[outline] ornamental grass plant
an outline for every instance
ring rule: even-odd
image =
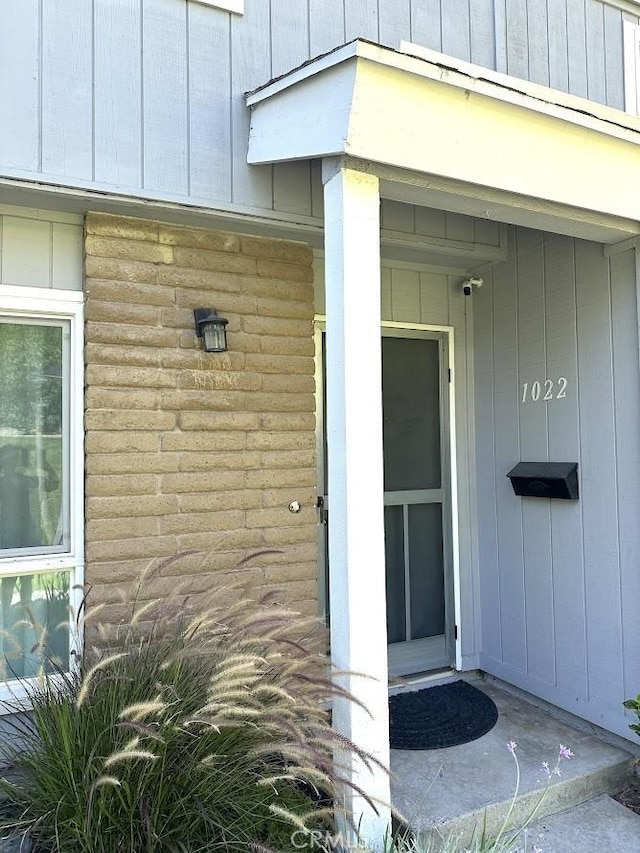
[[[327,663],[325,642],[315,620],[304,622],[276,602],[272,593],[257,597],[236,586],[216,589],[215,605],[199,613],[188,596],[177,591],[169,600],[142,601],[149,574],[161,573],[168,560],[135,582],[125,597],[125,616],[117,626],[101,626],[98,609],[86,606],[86,623],[92,640],[75,670],[27,684],[26,713],[9,718],[21,748],[3,748],[10,771],[1,782],[0,825],[25,837],[35,853],[200,853],[207,851],[290,851],[292,832],[299,828],[333,831],[345,780],[333,760],[334,750],[354,750],[368,767],[373,760],[333,731],[326,710],[338,688]]]

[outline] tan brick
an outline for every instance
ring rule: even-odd
[[[159,323],[161,315],[161,309],[151,306],[134,305],[123,303],[115,303],[92,300],[87,302],[85,313],[86,320],[118,324],[143,324],[151,326],[155,326]]]
[[[225,292],[217,292],[214,287],[200,290],[191,288],[183,290],[178,290],[176,294],[176,305],[180,308],[189,309],[191,317],[193,317],[193,310],[198,307],[216,307],[217,312],[232,322],[234,314],[257,314],[257,299],[251,294],[240,294]]]
[[[265,489],[261,492],[262,496],[262,505],[265,507],[277,507],[288,506],[292,500],[297,500],[304,509],[316,508],[316,497],[315,488],[308,486],[303,488],[299,487],[293,490],[290,486],[284,487],[280,487],[277,474],[274,478],[273,488]]]
[[[288,504],[277,508],[266,508],[246,511],[246,525],[248,528],[257,527],[261,528],[278,526],[285,527],[309,523],[317,520],[317,514],[315,508],[310,507],[306,508],[303,507],[299,513],[294,515],[289,511]]]
[[[305,450],[284,450],[262,451],[261,456],[261,463],[264,468],[273,469],[311,467],[315,466],[315,450],[307,449]]]
[[[92,431],[87,434],[85,446],[90,459],[92,454],[107,453],[129,453],[129,454],[150,452],[159,450],[160,436],[153,432],[146,432],[130,431],[116,432]]]
[[[209,271],[239,273],[246,275],[256,275],[257,263],[254,259],[238,254],[189,248],[176,247],[172,250],[175,261],[175,269],[183,267]]]
[[[312,580],[291,581],[287,583],[285,590],[286,594],[292,603],[297,606],[300,601],[313,601],[317,599],[317,579],[310,579]]]
[[[176,423],[176,414],[172,412],[148,411],[144,410],[130,411],[125,411],[117,409],[94,409],[85,414],[85,425],[88,430],[155,430],[172,430]]]
[[[88,342],[85,347],[85,356],[87,365],[120,365],[132,367],[160,367],[160,353],[152,347],[129,347],[114,345],[97,344]]]
[[[85,260],[85,274],[87,279],[113,279],[121,281],[128,281],[151,284],[158,282],[160,268],[151,263],[113,258],[94,257],[87,253]]]
[[[214,555],[220,551],[228,551],[232,549],[241,550],[257,548],[261,545],[261,533],[259,529],[250,530],[245,528],[234,530],[218,530],[205,533],[192,533],[178,536],[177,538],[180,550],[195,548],[205,553]],[[238,553],[238,561],[246,554]]]
[[[87,476],[86,491],[87,496],[110,496],[155,494],[158,489],[158,478],[153,474],[130,473],[132,474],[93,475]]]
[[[308,244],[289,241],[277,240],[270,238],[253,237],[243,236],[241,240],[241,248],[243,253],[257,258],[292,262],[302,264],[311,265],[313,261],[313,251]]]
[[[160,529],[163,534],[175,534],[184,535],[190,533],[206,533],[218,531],[230,531],[245,528],[243,511],[232,510],[217,512],[205,512],[199,513],[193,512],[162,516],[160,520]]]
[[[215,470],[184,472],[173,474],[166,474],[162,476],[160,486],[163,493],[178,494],[235,490],[243,488],[246,482],[246,477],[243,471]]]
[[[303,301],[307,301],[313,304],[314,300],[314,294],[313,285],[296,281],[288,281],[265,277],[262,277],[251,280],[251,292],[256,296],[260,296],[270,298]]]
[[[295,300],[258,298],[256,302],[257,314],[267,317],[284,318],[305,319],[309,321],[309,335],[312,335],[312,323],[314,315],[314,305],[304,300]]]
[[[247,435],[247,449],[273,450],[306,449],[315,452],[316,441],[314,433],[308,432],[269,432],[259,431]]]
[[[85,403],[88,410],[105,408],[116,409],[136,409],[155,410],[160,407],[160,392],[156,390],[120,388],[109,387],[109,388],[92,387],[86,390]]]
[[[303,431],[315,431],[316,423],[316,419],[314,413],[288,413],[286,414],[263,414],[260,420],[262,428],[269,431],[290,430]]]
[[[189,288],[213,294],[240,294],[253,293],[253,288],[249,288],[247,284],[247,276],[242,274],[184,267],[167,266],[154,268],[159,284],[175,288]]]
[[[201,451],[197,452],[181,452],[180,457],[180,470],[185,472],[192,471],[246,471],[260,467],[260,453],[243,450],[229,453],[220,452],[206,453]]]
[[[143,557],[149,559],[175,554],[179,547],[175,536],[132,537],[125,539],[91,542],[87,543],[87,558],[90,566],[93,561],[102,561],[108,559],[134,559]]]
[[[123,452],[108,449],[107,452],[92,452],[87,457],[87,470],[89,474],[154,473],[177,472],[179,469],[181,458],[179,453],[145,452],[128,452],[126,448]],[[125,432],[121,437],[122,441],[128,436]],[[159,444],[159,437],[155,440]]]
[[[193,228],[160,224],[159,229],[159,243],[167,245],[225,252],[240,252],[240,240],[238,236],[227,232],[211,231],[207,229]]]
[[[140,559],[140,560],[93,562],[85,574],[86,581],[89,586],[107,582],[111,583],[122,589],[124,593],[127,589],[127,585],[136,580],[149,568],[149,559]]]
[[[142,367],[130,367],[122,365],[89,365],[86,372],[86,380],[88,385],[119,386],[155,388],[162,388],[177,387],[177,378],[172,372],[159,369]]]
[[[180,390],[173,392],[163,392],[161,400],[161,407],[167,409],[177,409],[183,411],[233,411],[242,410],[245,398],[245,392],[223,391],[209,392]]]
[[[165,329],[152,325],[141,325],[129,324],[122,326],[112,323],[88,322],[86,328],[86,333],[89,345],[106,344],[113,344],[126,345],[145,348],[176,347],[179,342],[179,332],[171,329]]]
[[[244,489],[239,491],[231,491],[227,490],[215,492],[201,492],[188,494],[180,496],[180,508],[183,513],[198,512],[206,512],[230,510],[239,510],[259,508],[262,504],[262,492],[258,490],[248,490]]]
[[[257,274],[261,276],[289,281],[304,283],[313,283],[313,271],[311,265],[287,263],[281,261],[263,260],[257,260]]]
[[[103,301],[117,301],[147,305],[170,306],[175,303],[175,290],[171,288],[135,282],[111,280],[105,280],[93,278],[88,281],[85,291],[88,297]]]
[[[277,566],[270,566],[265,569],[264,579],[268,586],[273,584],[278,585],[288,585],[292,582],[317,582],[317,564],[313,562],[308,562],[295,565]]]
[[[204,431],[215,430],[239,430],[246,431],[259,429],[261,425],[261,418],[257,413],[235,412],[222,412],[218,413],[206,412],[192,412],[184,411],[179,414],[178,423],[182,430],[200,430]]]
[[[288,486],[295,488],[309,486],[315,486],[317,477],[315,468],[309,467],[297,469],[293,468],[289,469],[281,469],[277,471],[277,480],[279,485],[283,487]],[[249,470],[246,475],[247,479],[247,486],[250,488],[267,488],[273,486],[274,482],[274,470]]]
[[[141,496],[89,497],[87,501],[87,519],[129,517],[133,519],[137,516],[158,516],[178,512],[178,498],[174,495],[152,495],[148,496]],[[131,521],[131,527],[130,534],[135,528],[135,521]]]
[[[263,393],[259,392],[246,392],[246,406],[249,411],[268,412],[293,412],[308,411],[313,407],[314,403],[313,398],[309,395],[302,395],[293,393],[267,392]]]
[[[179,389],[190,390],[196,389],[202,392],[215,391],[258,391],[262,386],[262,380],[258,374],[249,372],[236,372],[200,371],[193,370],[189,371],[180,371],[178,378]]]
[[[271,374],[261,376],[261,390],[265,392],[280,392],[285,391],[291,393],[297,393],[313,395],[315,391],[315,379],[313,375],[299,375],[291,376]]]
[[[87,521],[86,528],[87,540],[93,542],[98,540],[102,541],[127,538],[133,535],[138,537],[156,535],[159,531],[159,518],[146,516],[133,519],[128,517],[118,518],[91,519]],[[118,576],[117,581],[121,581]]]
[[[310,335],[311,327],[309,322],[305,320],[293,319],[283,319],[271,317],[257,316],[247,316],[242,318],[242,327],[244,332],[248,334],[275,336],[298,337],[309,339]]]
[[[215,431],[203,433],[192,431],[184,433],[180,432],[167,433],[160,437],[162,450],[173,451],[216,451],[243,450],[246,445],[246,438],[244,432],[234,431]]]
[[[273,546],[278,547],[287,546],[303,542],[314,542],[317,535],[318,527],[315,523],[291,527],[285,527],[265,528],[263,531],[263,542],[265,546]]]
[[[250,371],[252,370],[258,373],[271,373],[280,375],[299,374],[305,374],[313,376],[314,370],[314,362],[312,358],[249,353],[245,357],[245,362],[246,370]]]
[[[89,212],[86,217],[85,226],[87,234],[105,237],[116,237],[139,241],[146,240],[153,242],[158,242],[159,223],[133,218],[100,213],[96,214]]]
[[[172,264],[174,252],[173,247],[149,242],[109,237],[87,236],[85,246],[87,254],[104,258],[115,258],[129,261],[165,264]]]
[[[315,354],[315,343],[313,338],[310,333],[308,337],[301,337],[291,338],[283,336],[262,336],[259,338],[261,343],[261,351],[268,354],[279,355],[305,356],[313,358]]]

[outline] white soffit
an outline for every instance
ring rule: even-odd
[[[411,173],[413,186],[428,186],[435,177],[441,191],[448,180],[459,186],[468,184],[477,198],[501,193],[508,209],[510,195],[533,199],[540,213],[540,204],[567,206],[566,218],[574,221],[577,209],[614,221],[602,222],[603,232],[610,231],[609,241],[640,230],[640,119],[592,102],[452,60],[413,45],[403,44],[403,49],[423,53],[427,58],[402,53],[358,40],[305,65],[251,93],[246,100],[252,111],[248,158],[251,165],[342,155],[368,164],[374,171],[378,165],[390,168]]]

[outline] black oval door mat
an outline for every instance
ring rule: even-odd
[[[492,729],[498,718],[498,711],[492,699],[476,687],[462,680],[446,684],[397,694],[389,699],[390,723],[390,744],[393,749],[411,750],[444,748],[461,744],[477,739]]]

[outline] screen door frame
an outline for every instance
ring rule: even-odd
[[[443,551],[445,582],[445,665],[461,669],[461,648],[460,589],[456,454],[455,449],[455,376],[453,368],[454,360],[454,328],[449,326],[382,321],[381,336],[438,340],[440,353],[440,383],[441,459],[443,502]],[[314,321],[316,360],[316,439],[318,495],[326,501],[325,416],[325,395],[323,365],[323,337],[326,325],[325,316],[317,315]],[[319,509],[318,528],[318,613],[325,618],[328,608],[327,541],[324,520],[328,506]],[[416,660],[415,671],[425,671]]]

